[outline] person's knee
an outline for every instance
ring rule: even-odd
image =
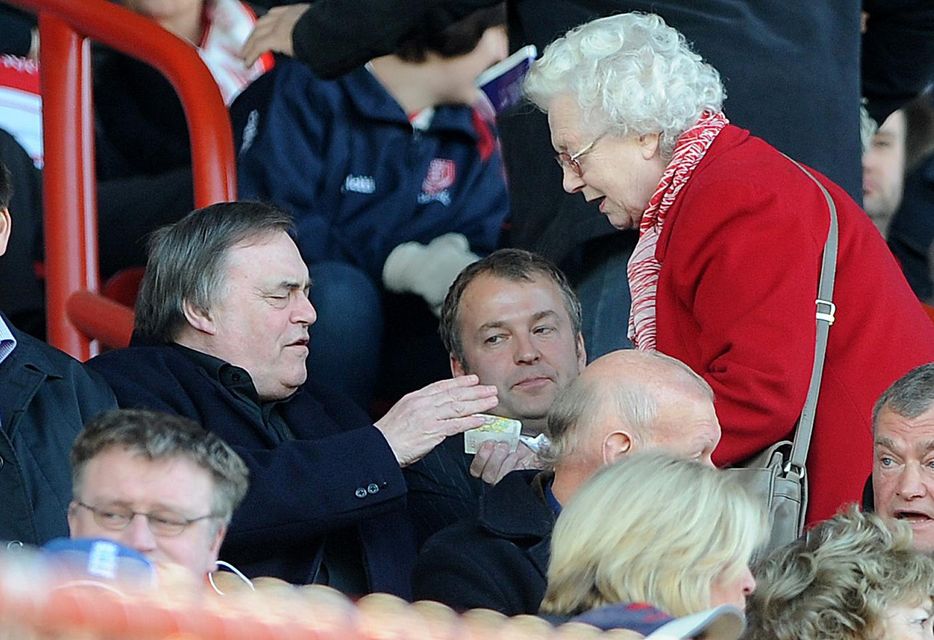
[[[381,296],[376,284],[363,270],[348,263],[334,262],[325,262],[311,265],[310,272],[312,280],[311,299],[320,312],[326,308],[360,312],[365,309],[378,308]]]

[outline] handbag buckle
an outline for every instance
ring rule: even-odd
[[[805,467],[796,463],[789,461],[784,467],[784,472],[786,476],[792,473],[799,479],[804,477],[805,473]]]
[[[826,321],[828,325],[832,325],[835,319],[836,305],[830,301],[818,298],[815,302],[817,306],[816,319]],[[821,305],[826,305],[826,311],[821,310]]]

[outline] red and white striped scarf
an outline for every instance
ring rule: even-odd
[[[695,124],[678,137],[672,156],[644,213],[640,225],[640,236],[628,264],[628,276],[632,300],[628,334],[635,347],[644,351],[654,351],[656,347],[656,313],[655,306],[657,282],[661,265],[655,257],[656,247],[669,209],[718,134],[729,121],[722,113],[704,112]]]
[[[249,6],[239,0],[214,0],[210,3],[205,3],[204,18],[206,25],[198,50],[200,56],[211,72],[221,91],[225,104],[229,105],[242,90],[265,72],[272,68],[274,61],[271,53],[263,54],[252,66],[247,67],[239,55],[240,50],[253,30],[257,19],[255,14]]]

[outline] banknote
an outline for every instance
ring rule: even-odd
[[[517,447],[521,430],[521,421],[488,414],[477,414],[485,419],[485,423],[480,427],[473,429],[464,432],[465,454],[475,454],[483,442],[490,441],[504,442],[508,444],[510,452],[514,452]]]

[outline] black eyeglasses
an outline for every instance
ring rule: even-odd
[[[580,163],[580,158],[586,154],[592,151],[596,143],[606,134],[600,134],[584,147],[575,153],[571,154],[567,152],[561,152],[555,155],[555,159],[559,166],[563,169],[571,170],[577,177],[582,177],[583,169]]]
[[[217,516],[213,513],[191,519],[187,519],[178,514],[168,511],[144,512],[137,512],[127,508],[119,507],[100,508],[94,507],[79,501],[73,503],[88,510],[93,514],[95,522],[103,528],[114,531],[120,531],[127,528],[135,516],[139,515],[145,517],[152,533],[157,536],[171,537],[179,535],[193,523]]]

